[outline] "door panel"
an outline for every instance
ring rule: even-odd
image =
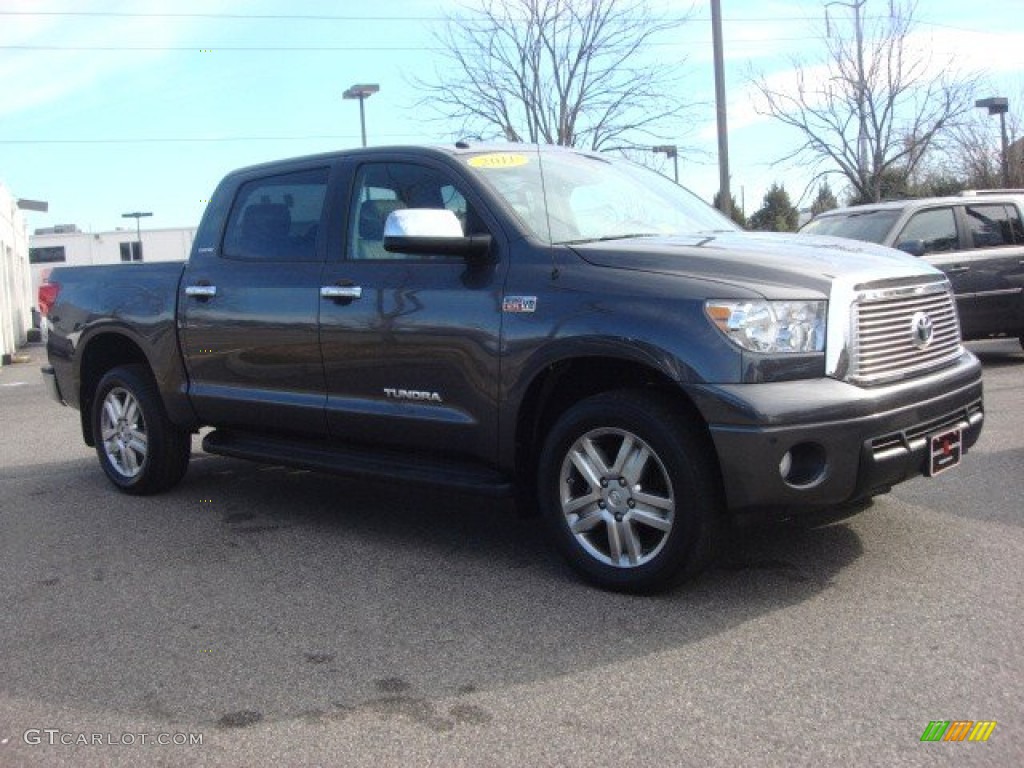
[[[388,211],[406,207],[450,207],[478,233],[484,225],[447,171],[424,164],[365,163],[356,170],[343,258],[328,261],[322,286],[358,289],[359,297],[321,298],[321,339],[326,377],[328,430],[332,436],[351,441],[494,459],[496,451],[501,285],[506,264],[470,265],[460,258],[395,254],[384,251],[380,238]]]
[[[322,435],[327,432],[324,411],[326,388],[318,336],[319,288],[325,250],[320,233],[328,170],[320,168],[256,179],[241,185],[230,214],[223,243],[186,270],[179,299],[179,321],[192,401],[203,423]]]

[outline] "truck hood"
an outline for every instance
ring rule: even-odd
[[[894,273],[899,274],[943,275],[938,270],[902,252],[869,243],[830,237],[792,234],[730,231],[683,236],[633,238],[573,244],[572,248],[587,262],[602,267],[653,272],[714,281],[756,291],[768,298],[789,299],[828,298],[832,281],[839,274],[862,274],[868,279]]]

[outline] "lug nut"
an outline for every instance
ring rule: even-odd
[[[636,503],[633,499],[629,499],[627,503],[630,508],[635,508],[636,504]]]
[[[618,480],[618,482],[621,487],[625,487],[627,484],[626,478],[620,477]]]

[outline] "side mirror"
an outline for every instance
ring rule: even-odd
[[[902,241],[896,245],[897,249],[916,257],[920,257],[926,254],[926,250],[925,241],[920,239]]]
[[[445,209],[398,209],[389,214],[384,226],[383,246],[386,251],[394,253],[452,255],[475,261],[486,261],[491,251],[492,239],[490,235],[464,236],[460,222],[453,211]]]

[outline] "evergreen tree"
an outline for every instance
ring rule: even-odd
[[[819,187],[818,192],[811,206],[811,215],[816,216],[826,211],[834,209],[838,207],[838,202],[827,181],[823,181]]]
[[[762,207],[749,218],[749,227],[754,230],[784,232],[791,232],[797,230],[799,212],[792,204],[790,198],[783,185],[774,182],[764,197]]]
[[[731,219],[741,227],[747,227],[747,218],[738,204],[734,195],[731,198]],[[715,208],[720,210],[721,190],[714,195],[712,204]]]

